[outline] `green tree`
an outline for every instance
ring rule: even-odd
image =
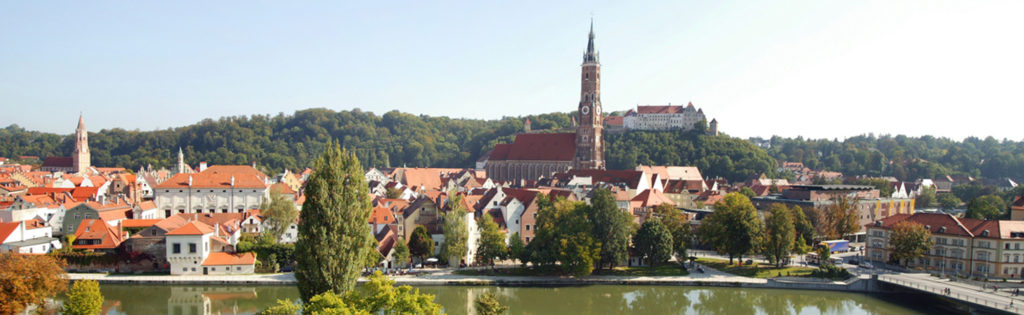
[[[588,207],[585,203],[568,201],[561,197],[552,203],[546,195],[540,194],[537,198],[539,207],[536,228],[535,237],[527,247],[531,253],[531,259],[535,265],[549,266],[560,262],[559,268],[562,273],[578,277],[589,275],[593,270],[595,260],[599,259],[600,245],[592,236],[592,224],[587,218]]]
[[[992,220],[1003,218],[1006,214],[1007,207],[1003,199],[996,195],[986,195],[973,199],[968,203],[967,210],[964,216],[970,218]]]
[[[265,219],[265,223],[268,227],[267,233],[271,236],[275,242],[279,241],[281,237],[290,226],[292,224],[294,224],[299,214],[295,206],[295,203],[277,191],[271,190],[269,202],[264,201],[261,205],[260,212]]]
[[[529,253],[521,237],[517,231],[510,237],[509,252],[509,257],[518,261],[525,266],[526,263],[529,259]]]
[[[653,210],[655,214],[670,232],[672,236],[673,242],[672,250],[678,261],[682,263],[686,260],[687,254],[687,250],[693,237],[692,225],[687,221],[681,212],[673,206],[666,204],[661,204]]]
[[[748,198],[753,198],[757,196],[755,192],[749,187],[743,187],[742,189],[741,187],[740,193]]]
[[[892,252],[891,258],[897,262],[901,262],[905,266],[913,259],[920,257],[930,249],[933,244],[930,232],[920,224],[915,222],[905,220],[895,225],[890,236],[889,245]]]
[[[409,261],[411,255],[409,247],[403,239],[398,239],[394,248],[393,258],[395,262],[396,266],[401,267],[405,266]]]
[[[779,204],[774,204],[769,208],[769,212],[765,219],[765,235],[763,245],[763,250],[765,258],[770,262],[776,264],[776,268],[781,268],[784,261],[789,258],[796,240],[796,233],[791,212],[785,205]]]
[[[661,221],[660,219],[653,218],[644,222],[633,238],[633,242],[637,250],[648,263],[649,267],[653,271],[654,267],[667,261],[672,256],[673,250],[673,240],[670,232]]]
[[[487,292],[478,297],[475,301],[475,309],[478,315],[495,315],[506,314],[509,307],[501,304],[493,293]]]
[[[65,301],[61,312],[64,314],[75,315],[86,315],[99,314],[104,300],[99,287],[99,283],[94,280],[81,280],[74,282]]]
[[[798,236],[799,243],[795,245],[795,252],[799,254],[805,254],[810,250],[809,246],[814,239],[815,235],[815,229],[813,225],[802,208],[794,205],[791,209],[791,217],[792,215],[795,230]]]
[[[954,195],[949,193],[948,193],[938,195],[938,201],[941,209],[946,210],[952,210],[961,205],[962,201]]]
[[[508,253],[505,243],[505,235],[501,230],[489,212],[478,220],[478,224],[480,232],[480,237],[478,241],[477,256],[492,266],[495,259],[502,259]]]
[[[731,265],[734,258],[738,257],[742,260],[743,256],[748,254],[758,247],[763,235],[763,225],[756,213],[756,209],[747,197],[739,193],[728,193],[722,200],[715,204],[713,213],[706,217],[702,223],[700,234],[705,243],[710,244],[717,252],[729,255]]]
[[[302,308],[296,302],[289,299],[285,299],[283,300],[277,300],[276,304],[268,308],[264,309],[257,313],[259,315],[297,315]]]
[[[628,249],[631,233],[632,215],[620,210],[612,193],[606,189],[595,189],[592,196],[589,216],[592,223],[592,235],[600,245],[600,259],[598,263],[598,270],[605,265],[611,268],[627,259]]]
[[[428,233],[425,227],[418,225],[414,229],[409,238],[409,242],[408,243],[411,255],[419,258],[422,260],[427,257],[432,256],[434,251],[432,238]]]
[[[307,182],[305,190],[306,198],[301,215],[298,238],[295,247],[296,266],[295,275],[301,297],[306,301],[318,294],[329,291],[341,294],[354,288],[367,257],[374,248],[370,245],[373,240],[367,223],[371,212],[369,194],[362,169],[356,156],[340,148],[338,143],[330,141]]]
[[[937,204],[937,199],[935,189],[933,185],[928,187],[923,187],[920,194],[916,197],[915,202],[915,208],[934,208]]]
[[[295,315],[301,309],[303,314],[329,314],[333,315],[352,314],[441,314],[442,307],[434,301],[434,295],[423,294],[409,286],[394,287],[394,281],[387,278],[378,271],[369,277],[369,281],[359,290],[351,290],[344,294],[338,294],[332,291],[328,291],[317,295],[301,306],[289,300],[278,300],[276,305],[262,311],[258,314],[273,315]]]
[[[443,227],[444,241],[441,245],[441,257],[447,259],[450,266],[457,265],[465,259],[468,251],[468,225],[466,221],[466,209],[462,201],[462,196],[453,192],[449,193],[450,198],[448,202],[451,209],[442,215],[443,219]]]

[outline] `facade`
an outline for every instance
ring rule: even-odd
[[[253,167],[245,165],[216,165],[198,173],[178,173],[154,188],[155,201],[157,208],[162,211],[162,219],[178,213],[244,213],[246,209],[258,209],[264,199],[269,198],[269,186],[267,176]]]
[[[255,255],[251,253],[234,254],[230,252],[233,248],[229,241],[220,236],[219,229],[198,221],[190,221],[184,225],[166,234],[166,256],[170,266],[171,275],[202,274],[245,274],[254,272]]]
[[[918,223],[930,231],[934,244],[930,250],[921,257],[907,262],[909,266],[919,267],[944,274],[958,274],[962,276],[972,276],[992,278],[1024,278],[1024,222],[1005,220],[984,220],[960,218],[948,214],[932,213],[918,213],[911,215],[907,214],[897,215],[874,222],[865,226],[867,232],[866,257],[870,260],[880,262],[889,262],[892,254],[889,244],[892,229],[898,222],[907,221]]]
[[[687,106],[657,105],[638,106],[635,110],[631,109],[624,116],[623,121],[623,125],[626,129],[637,130],[668,130],[677,129],[688,130],[693,129],[696,124],[702,121],[707,121],[706,117],[701,109],[696,109],[691,102]],[[717,132],[717,119],[714,123],[715,134]]]
[[[60,241],[52,236],[52,231],[43,221],[37,220],[27,220],[29,221],[6,222],[0,223],[0,252],[9,252],[25,254],[37,254],[48,253],[56,249],[60,249],[61,245]]]
[[[572,119],[578,123],[574,133],[528,133],[518,134],[512,144],[499,144],[482,159],[477,168],[485,169],[490,178],[497,181],[520,183],[524,181],[534,181],[552,174],[565,172],[571,169],[605,169],[603,138],[604,123],[600,93],[600,67],[599,56],[594,43],[595,36],[591,25],[587,48],[584,53],[581,68],[581,90],[577,113]]]
[[[806,211],[813,209],[821,209],[834,204],[837,197],[844,196],[851,198],[856,202],[854,206],[857,212],[858,224],[862,226],[881,219],[900,214],[913,214],[915,210],[914,199],[906,198],[893,198],[881,197],[879,191],[872,186],[846,185],[795,185],[783,191],[781,197],[777,195],[751,198],[751,200],[759,212],[767,211],[773,203],[781,203],[788,207],[799,206]]]
[[[63,222],[63,230],[67,233],[71,233],[78,230],[80,224],[86,220],[95,219],[101,220],[106,224],[113,226],[117,226],[119,222],[127,218],[133,209],[131,204],[120,202],[99,203],[90,201],[79,204],[65,211]]]

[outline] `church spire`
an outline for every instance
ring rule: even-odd
[[[588,37],[588,43],[586,51],[583,58],[584,63],[599,63],[599,54],[596,50],[594,42],[595,36],[593,28],[593,19],[591,19],[590,31]]]
[[[80,114],[78,125],[76,129],[76,138],[75,147],[72,158],[72,166],[77,174],[86,174],[91,165],[91,154],[88,145],[88,137],[87,130],[84,123],[84,118],[82,114]]]

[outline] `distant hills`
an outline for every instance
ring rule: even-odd
[[[380,115],[359,110],[339,111],[318,108],[298,111],[291,115],[255,115],[207,119],[189,126],[157,131],[131,131],[117,128],[89,132],[93,164],[99,166],[120,166],[135,170],[141,166],[168,167],[174,165],[179,146],[185,151],[186,162],[195,165],[202,161],[214,164],[248,164],[254,162],[267,172],[279,172],[286,168],[296,170],[311,166],[329,138],[340,139],[343,146],[356,153],[364,167],[472,167],[478,158],[497,143],[510,142],[516,133],[523,132],[523,119],[530,118],[533,130],[571,128],[571,113],[555,113],[488,120],[458,119],[409,114],[393,111]],[[892,176],[902,179],[928,178],[948,174],[966,174],[974,176],[1024,178],[1024,143],[971,138],[961,142],[944,138],[892,136],[859,136],[840,141],[777,137],[770,139],[771,148],[763,149],[750,141],[726,136],[707,136],[700,129],[691,131],[643,131],[609,132],[606,136],[606,155],[609,168],[618,169],[632,168],[639,164],[696,165],[707,176],[739,180],[761,173],[774,175],[777,160],[800,161],[809,167],[838,171],[851,175],[859,174]],[[0,156],[14,158],[21,155],[68,156],[73,148],[73,139],[67,136],[26,130],[13,124],[0,130]]]

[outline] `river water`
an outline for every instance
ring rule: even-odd
[[[673,286],[594,285],[571,287],[504,287],[482,286],[436,286],[418,287],[423,292],[433,294],[448,314],[472,314],[472,302],[476,296],[489,291],[495,293],[503,304],[510,306],[510,314],[791,314],[894,314],[947,313],[954,311],[928,297],[910,294],[876,295],[822,291]],[[181,286],[159,285],[102,285],[101,290],[106,300],[103,314],[137,314],[150,315],[161,314],[184,315],[213,314],[250,314],[274,304],[277,299],[298,299],[297,289],[292,286]]]

